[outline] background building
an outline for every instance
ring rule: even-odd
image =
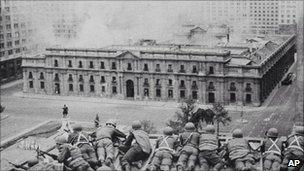
[[[261,39],[248,37],[244,43],[233,42],[212,48],[207,48],[200,45],[174,44],[158,44],[152,40],[143,40],[134,45],[120,45],[97,49],[63,48],[48,48],[45,55],[28,56],[23,62],[24,92],[65,95],[74,95],[108,97],[123,99],[154,100],[180,100],[189,97],[197,100],[202,103],[222,102],[226,104],[242,104],[258,106],[265,100],[272,90],[280,81],[287,70],[294,61],[295,45],[295,36],[285,37],[281,36]]]

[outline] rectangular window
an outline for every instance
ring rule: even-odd
[[[128,63],[127,71],[128,70],[132,70],[132,66],[131,63]]]
[[[105,92],[105,86],[102,86],[102,92]]]
[[[73,91],[73,84],[69,84],[69,91]]]
[[[144,65],[144,69],[142,70],[147,71],[148,71],[148,64],[146,62]]]
[[[105,66],[103,61],[101,61],[100,65],[101,63],[100,68],[101,69],[105,69]]]
[[[210,103],[214,103],[215,101],[215,94],[211,92],[209,93],[208,94],[208,102]]]
[[[168,68],[167,72],[173,72],[172,65],[173,64],[168,64]]]
[[[236,94],[234,93],[230,93],[230,102],[234,103],[235,101],[236,103]]]
[[[211,65],[209,68],[209,74],[214,74],[214,69]]]
[[[160,64],[156,64],[156,69],[155,70],[156,72],[160,72],[161,71],[160,66]]]
[[[252,102],[252,98],[251,94],[246,94],[246,103],[251,103]]]
[[[181,73],[185,73],[185,70],[184,65],[180,65],[180,71]]]
[[[172,86],[172,82],[173,84],[172,79],[169,79],[168,81],[168,85],[171,86]]]
[[[156,89],[156,97],[161,97],[161,89]]]
[[[104,83],[105,83],[105,77],[103,76],[101,76],[101,81],[99,82]]]
[[[180,93],[180,98],[185,98],[185,90],[181,90]]]
[[[82,62],[83,61],[79,61],[79,63],[78,68],[82,68],[83,67]]]
[[[79,91],[82,92],[84,91],[84,87],[83,84],[79,84]]]
[[[116,62],[112,62],[111,70],[112,68],[112,70],[116,70]]]
[[[58,60],[54,60],[54,67],[58,67]]]
[[[45,88],[45,86],[44,82],[40,82],[40,88],[43,89]]]
[[[32,88],[33,88],[33,81],[29,81],[29,87]]]
[[[117,87],[115,86],[112,87],[112,92],[113,94],[117,94]]]
[[[173,98],[173,90],[168,90],[168,98]]]
[[[70,59],[68,62],[68,67],[72,67],[72,61]]]
[[[149,97],[149,90],[150,89],[146,88],[144,90],[144,95],[145,97]]]
[[[93,61],[90,61],[89,69],[90,68],[94,68]]]
[[[90,85],[90,92],[94,92],[95,90],[95,86],[94,85]]]
[[[192,69],[192,73],[197,73],[197,71],[198,73],[197,68],[195,64]]]
[[[197,91],[192,91],[192,99],[197,99]]]

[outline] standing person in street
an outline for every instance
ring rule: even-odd
[[[132,126],[132,130],[126,140],[126,141],[125,145],[128,150],[122,158],[121,160],[122,168],[123,171],[131,171],[131,163],[134,162],[141,160],[144,160],[148,158],[152,150],[152,146],[151,146],[148,134],[145,131],[141,130],[141,125],[140,121],[135,120],[137,121],[133,121]]]
[[[63,111],[63,118],[66,118],[68,114],[68,108],[65,103],[63,109],[62,107]]]

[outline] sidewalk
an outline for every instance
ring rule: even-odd
[[[51,100],[63,101],[84,102],[94,103],[115,104],[128,105],[143,106],[158,107],[171,108],[175,108],[179,107],[180,104],[177,102],[150,101],[136,100],[124,100],[107,98],[99,97],[101,98],[94,97],[90,97],[70,96],[65,96],[49,95],[35,94],[29,93],[17,92],[12,95],[14,96],[22,98],[42,99]],[[225,106],[226,109],[230,111],[242,111],[240,110],[249,111],[257,111],[264,110],[264,107],[237,106],[233,106],[229,105],[230,106]],[[210,108],[213,106],[209,105],[198,104],[199,107],[204,108]]]

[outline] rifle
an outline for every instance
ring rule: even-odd
[[[43,151],[38,148],[36,150],[38,155],[42,155],[41,156],[45,157],[46,154],[48,156],[55,160],[58,160],[57,157],[58,159],[57,155],[51,154],[47,152]]]
[[[8,163],[12,165],[16,168],[20,168],[26,170],[30,169],[29,168],[25,166],[23,166],[27,163],[25,162],[21,164],[16,164],[12,162],[8,161]]]

